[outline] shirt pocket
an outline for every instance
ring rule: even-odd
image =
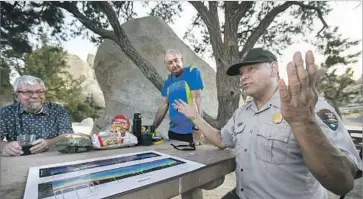
[[[233,137],[233,141],[235,144],[235,152],[239,152],[238,151],[241,145],[242,141],[243,140],[241,140],[245,130],[246,126],[245,124],[240,124],[242,125],[237,126],[234,128]]]
[[[288,125],[284,124],[266,124],[266,123],[261,126],[260,131],[257,132],[256,139],[256,143],[254,147],[254,151],[256,158],[262,161],[269,163],[278,164],[283,164],[287,162],[288,156],[288,146],[291,134],[291,129]]]

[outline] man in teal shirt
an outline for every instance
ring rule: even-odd
[[[165,116],[167,111],[169,110],[169,116],[170,120],[168,136],[169,136],[169,139],[173,139],[193,143],[193,130],[197,130],[194,126],[192,122],[183,115],[176,110],[170,107],[172,102],[176,99],[182,99],[191,105],[193,101],[195,101],[199,111],[200,109],[200,95],[201,91],[204,87],[200,72],[198,68],[194,66],[188,66],[184,67],[182,61],[182,56],[178,51],[174,50],[168,50],[165,56],[165,61],[167,69],[170,73],[167,77],[164,83],[161,94],[162,96],[162,101],[159,107],[153,123],[155,130],[160,124]]]

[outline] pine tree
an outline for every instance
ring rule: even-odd
[[[321,64],[321,68],[327,71],[318,84],[318,90],[323,96],[334,108],[337,113],[341,116],[341,113],[339,109],[339,106],[347,105],[350,101],[352,95],[358,95],[360,90],[354,89],[348,89],[356,84],[353,78],[354,71],[352,69],[350,65],[356,63],[361,52],[353,51],[353,53],[349,52],[361,42],[358,40],[350,40],[349,38],[345,38],[340,34],[338,34],[338,27],[326,30],[319,41],[315,43],[317,48],[326,56],[325,62]],[[345,72],[341,75],[337,75],[337,69],[340,67],[345,67]]]

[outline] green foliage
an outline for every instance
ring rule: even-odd
[[[17,72],[21,75],[32,75],[41,78],[44,82],[47,88],[47,101],[55,102],[63,105],[67,109],[71,116],[73,121],[79,121],[87,117],[97,117],[96,112],[97,111],[92,104],[80,100],[82,88],[80,86],[84,80],[84,76],[78,79],[73,79],[72,75],[66,70],[69,66],[66,62],[66,56],[67,54],[61,47],[50,45],[48,39],[44,36],[41,37],[41,47],[37,48],[31,53],[27,53],[24,57],[24,67],[16,66]]]
[[[24,56],[25,53],[31,53],[33,49],[29,38],[30,34],[34,37],[36,35],[42,33],[42,25],[47,24],[50,28],[52,35],[55,35],[61,32],[62,26],[63,14],[57,10],[44,3],[44,6],[34,9],[37,5],[37,3],[23,2],[7,2],[1,1],[0,4],[1,25],[0,34],[0,62],[1,60],[0,69],[0,87],[2,88],[0,91],[0,95],[6,94],[7,95],[12,92],[11,86],[9,80],[9,75],[11,71],[11,67],[19,65]]]
[[[333,105],[336,111],[340,115],[339,106],[344,106],[351,103],[351,95],[359,95],[361,89],[351,89],[356,83],[353,78],[354,71],[352,69],[349,65],[358,62],[358,57],[361,53],[360,51],[353,49],[360,44],[360,40],[350,40],[349,38],[345,38],[338,32],[338,28],[332,28],[324,31],[322,35],[315,44],[319,51],[326,56],[325,62],[322,63],[320,67],[326,70],[327,72],[322,78],[317,86],[318,90],[329,103]],[[345,72],[341,75],[337,75],[337,68],[345,67]]]

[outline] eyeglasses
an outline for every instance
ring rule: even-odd
[[[45,95],[46,91],[42,90],[39,90],[35,91],[17,91],[17,92],[22,94],[28,97],[30,97],[34,95],[35,94],[37,94],[37,96],[41,96]]]

